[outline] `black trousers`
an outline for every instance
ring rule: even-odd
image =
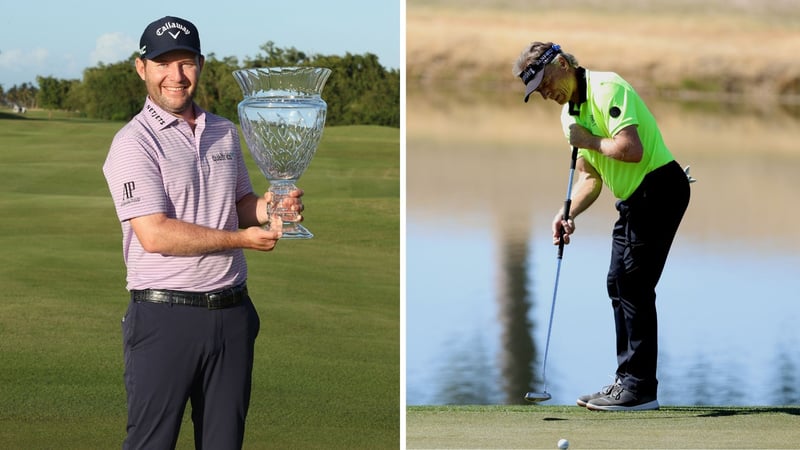
[[[260,319],[249,297],[240,304],[229,308],[211,310],[202,307],[172,304],[131,302],[122,324],[125,362],[125,380],[128,408],[127,436],[122,449],[175,449],[186,405],[191,402],[195,449],[238,449],[242,447],[246,417],[249,405],[255,340],[260,328]]]
[[[616,329],[616,347],[618,364],[616,375],[626,389],[644,396],[656,396],[658,382],[656,377],[658,344],[656,303],[656,286],[661,276],[673,240],[689,202],[690,190],[687,178],[679,164],[673,161],[647,175],[633,195],[627,199],[616,203],[619,218],[614,227],[611,259],[607,281],[608,293],[612,303]]]

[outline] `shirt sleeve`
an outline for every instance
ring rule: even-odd
[[[114,204],[118,218],[122,222],[137,217],[158,213],[167,213],[167,199],[156,153],[152,144],[123,129],[117,135],[113,141],[103,169]]]
[[[610,137],[614,136],[622,129],[630,125],[638,125],[639,121],[637,115],[635,106],[631,100],[632,93],[628,87],[618,83],[610,82],[603,82],[597,93],[596,102],[598,106],[598,112],[603,117],[599,118],[604,123]]]

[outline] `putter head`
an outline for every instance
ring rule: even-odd
[[[534,403],[538,403],[550,400],[553,397],[549,393],[545,392],[529,392],[524,396],[525,400]]]

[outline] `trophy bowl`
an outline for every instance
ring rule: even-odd
[[[273,195],[273,201],[268,208],[268,213],[277,214],[283,222],[282,239],[308,239],[314,235],[299,223],[300,214],[282,207],[281,202],[292,190],[296,189],[295,183],[307,168],[315,153],[323,133],[327,110],[327,105],[321,97],[321,91],[331,73],[331,69],[312,67],[271,67],[235,70],[233,74],[245,97],[238,105],[238,113],[245,141],[256,164],[270,184],[269,190]]]

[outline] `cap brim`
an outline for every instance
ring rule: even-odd
[[[526,90],[524,100],[527,103],[530,95],[538,88],[541,83],[543,76],[544,70],[541,70],[533,76],[535,77],[529,81],[526,85]]]
[[[143,57],[151,60],[160,56],[173,51],[180,51],[178,50],[188,51],[194,53],[198,55],[203,55],[196,50],[198,49],[188,46],[175,46],[170,48],[152,52],[152,54],[147,54]]]

